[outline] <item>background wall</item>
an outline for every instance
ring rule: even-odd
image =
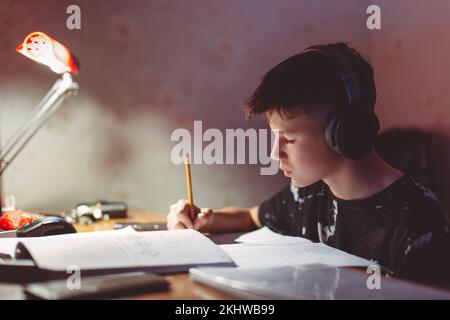
[[[450,141],[450,67],[448,60],[450,49],[450,39],[448,35],[450,28],[450,2],[444,0],[420,1],[416,0],[412,1],[407,0],[391,1],[384,0],[375,2],[382,8],[382,30],[371,33],[371,48],[370,57],[376,72],[376,78],[378,94],[377,113],[381,119],[383,131],[394,127],[407,128],[415,127],[431,135],[430,166],[432,177],[432,186],[448,209],[450,208]]]
[[[177,1],[173,0],[85,1],[46,0],[42,1],[0,0],[0,99],[2,139],[3,143],[26,118],[28,114],[57,78],[47,69],[16,53],[15,48],[29,32],[39,30],[47,33],[68,46],[81,62],[81,70],[76,79],[80,86],[78,95],[67,100],[6,172],[3,183],[7,193],[16,195],[19,207],[29,209],[70,208],[78,202],[101,199],[122,200],[135,207],[167,212],[169,205],[186,194],[183,167],[172,164],[169,153],[175,144],[169,140],[172,131],[177,128],[192,129],[194,120],[203,120],[203,128],[266,128],[261,118],[246,122],[240,108],[242,100],[249,96],[264,73],[278,62],[312,44],[345,41],[356,48],[374,64],[379,92],[377,108],[385,129],[397,126],[420,126],[446,136],[450,135],[450,127],[447,123],[450,73],[440,61],[444,61],[450,42],[445,36],[450,23],[446,17],[450,4],[445,1],[371,1],[233,0],[229,1],[207,0]],[[201,206],[218,207],[231,205],[252,206],[266,199],[288,182],[283,176],[260,176],[258,165],[194,165],[192,169],[195,201]],[[371,31],[366,28],[366,7],[374,2],[380,4],[382,11],[382,30]],[[67,30],[66,25],[66,7],[77,3],[81,8],[82,30]]]

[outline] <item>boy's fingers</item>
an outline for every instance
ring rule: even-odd
[[[173,216],[169,215],[167,219],[167,229],[170,230],[175,229],[175,226],[179,221],[174,218]]]
[[[177,203],[170,205],[169,210],[169,214],[172,215],[173,215],[179,212],[180,205],[179,203],[180,201],[177,202]]]
[[[187,200],[182,199],[177,203],[175,211],[181,213],[183,213],[189,216],[191,215],[190,213],[191,207],[194,213],[197,213],[201,210],[194,205],[191,206],[187,201]]]
[[[175,205],[176,206],[176,210],[180,212],[184,212],[188,213],[189,211],[190,204],[189,204],[188,200],[184,199],[180,199]],[[192,207],[195,213],[201,212],[200,211],[201,209],[193,204]]]
[[[170,230],[175,228],[175,224],[179,223],[178,222],[175,218],[173,213],[172,213],[167,216],[167,228]]]
[[[178,214],[179,213],[188,213],[189,211],[189,205],[184,199],[180,199],[177,203],[170,205],[169,210],[169,214],[174,215]]]
[[[183,223],[179,221],[179,222],[174,225],[173,228],[174,229],[186,229],[186,227]]]
[[[199,230],[203,228],[207,223],[207,218],[206,218],[204,213],[199,213],[196,218],[194,224],[194,228],[195,230]]]
[[[194,225],[191,219],[191,211],[190,213],[191,208],[196,215],[202,210],[194,205],[191,206],[186,199],[180,199],[176,203],[171,205],[169,210],[170,210],[168,217],[168,221],[167,225],[168,229],[180,229],[189,228],[194,229]],[[178,225],[179,222],[183,225]]]
[[[178,210],[180,211],[187,210],[190,205],[189,204],[188,200],[184,199],[180,199],[177,203],[176,205]]]
[[[180,221],[181,222],[188,228],[189,228],[193,229],[194,227],[192,222],[188,214],[189,213],[178,212],[175,216],[176,220]]]
[[[210,224],[212,217],[211,212],[212,214],[212,210],[207,208],[203,208],[197,216],[194,223],[194,229],[198,230],[202,229],[206,227]]]
[[[171,212],[167,217],[167,225],[168,229],[177,229],[193,228],[193,224],[191,220],[187,214],[182,212],[172,211]],[[182,226],[178,226],[177,228],[174,227],[181,222]]]

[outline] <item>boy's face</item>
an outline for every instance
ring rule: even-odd
[[[299,187],[304,187],[325,178],[335,171],[343,160],[343,157],[336,154],[330,149],[326,143],[324,136],[324,126],[326,115],[325,113],[310,116],[300,115],[290,119],[282,116],[276,111],[267,113],[269,124],[276,136],[271,155],[273,159],[279,160],[280,164],[280,169],[284,172],[285,176],[290,177],[295,185]]]

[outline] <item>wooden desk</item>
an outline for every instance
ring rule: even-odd
[[[126,299],[147,299],[180,300],[205,299],[207,300],[214,299],[235,299],[236,297],[193,281],[189,279],[188,273],[183,273],[164,276],[170,283],[170,290],[165,292],[123,297]],[[115,222],[140,222],[144,223],[149,222],[166,222],[166,214],[157,213],[143,210],[130,210],[126,219],[112,219],[109,221],[101,221],[91,225],[74,225],[78,232],[84,232],[106,230],[112,230]],[[224,236],[210,237],[214,241],[215,238],[223,242]]]
[[[189,277],[188,273],[182,273],[164,276],[170,281],[170,290],[166,292],[140,295],[123,297],[125,299],[150,299],[179,300],[202,299],[210,300],[223,299],[236,299],[237,297],[213,288],[201,284],[193,281]],[[167,218],[165,214],[151,212],[143,210],[130,210],[128,219],[116,219],[109,221],[104,221],[91,225],[84,226],[76,225],[76,229],[80,232],[107,230],[113,229],[115,222],[165,222]],[[415,299],[420,299],[424,296],[420,293],[424,290],[430,290],[434,292],[438,289],[402,280],[395,282],[395,288],[403,290],[412,290],[418,294],[411,296]],[[239,234],[231,234],[213,235],[209,238],[218,244],[231,243]],[[439,291],[434,295],[440,299],[450,299],[450,291]],[[353,268],[343,268],[357,273],[361,273],[361,271]],[[391,297],[387,291],[385,298],[389,299],[396,298],[395,294]],[[348,287],[349,292],[355,288]],[[364,271],[364,277],[368,276]],[[363,284],[367,280],[364,278]],[[342,283],[345,285],[345,281]]]
[[[383,280],[382,288],[377,295],[367,296],[368,290],[363,286],[363,296],[361,296],[361,284],[365,285],[367,274],[363,271],[351,268],[342,268],[348,271],[353,271],[351,277],[344,277],[344,273],[340,273],[339,277],[335,278],[333,281],[325,280],[325,284],[336,284],[336,279],[340,279],[338,287],[330,289],[326,285],[324,288],[327,299],[329,295],[341,299],[370,299],[374,298],[379,299],[421,299],[433,297],[433,299],[450,299],[450,290],[443,290],[422,285],[402,280],[398,280],[389,284]],[[236,299],[237,297],[221,291],[190,280],[188,273],[182,273],[164,276],[170,281],[170,290],[165,292],[122,297],[122,299],[133,299],[140,300],[149,299],[172,300],[191,300],[196,299],[201,300]],[[84,226],[78,225],[75,226],[79,232],[83,232],[113,229],[115,222],[165,222],[166,218],[165,214],[160,214],[142,210],[132,210],[127,219],[120,219],[108,221],[104,221],[91,225]],[[0,285],[0,299],[24,299],[21,285],[6,283]],[[211,236],[212,240],[219,244],[226,243],[230,243],[236,238],[238,234],[223,234]],[[361,274],[356,283],[353,279],[356,273]],[[316,283],[314,283],[314,289],[310,292],[317,293]]]

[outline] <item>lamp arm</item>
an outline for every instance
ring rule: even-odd
[[[60,85],[61,79],[58,79],[44,97],[42,98],[40,102],[26,120],[6,143],[3,149],[2,155],[9,153],[11,148],[16,144],[25,133],[32,124],[34,122],[38,119],[44,110],[43,107],[48,104],[48,100],[54,95]]]
[[[5,170],[14,160],[20,153],[27,144],[34,136],[48,119],[58,110],[64,100],[78,90],[78,84],[74,82],[70,74],[71,73],[64,73],[62,78],[58,79],[51,89],[41,101],[31,115],[6,144],[4,150],[1,154],[0,159],[0,175],[2,175]]]

